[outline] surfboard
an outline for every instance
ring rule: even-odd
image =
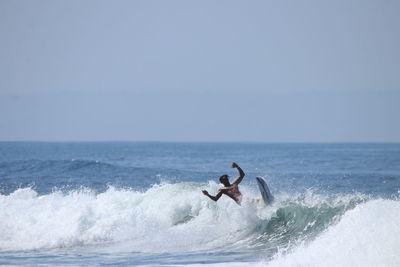
[[[262,177],[256,177],[257,183],[262,196],[262,198],[265,204],[267,205],[271,204],[274,198],[273,198],[272,194],[271,194],[268,186]]]

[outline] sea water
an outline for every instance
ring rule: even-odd
[[[48,143],[34,142],[1,142],[0,147],[0,265],[82,266],[89,265],[196,265],[200,264],[238,266],[400,266],[400,144],[274,144],[252,143],[173,143],[151,142]],[[239,173],[230,167],[231,162],[237,162],[247,174],[239,187],[244,197],[240,206],[225,195],[216,203],[200,193],[204,188],[214,195],[220,187],[217,177],[226,173],[234,180]],[[264,176],[276,200],[270,207],[261,202],[255,176]]]

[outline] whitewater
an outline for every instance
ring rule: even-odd
[[[3,144],[0,168],[0,265],[42,265],[57,266],[108,265],[195,266],[199,265],[232,266],[400,266],[400,226],[399,176],[397,164],[400,150],[398,146],[369,146],[317,147],[310,145],[299,147],[272,147],[285,171],[280,173],[275,169],[260,169],[254,157],[270,157],[271,145],[240,144],[232,151],[225,143],[209,146],[199,144],[191,145],[164,144],[164,148],[151,144],[124,144],[137,152],[129,151],[120,156],[119,144],[80,144],[49,159],[34,157],[40,147],[46,154],[53,149],[66,148],[63,144],[33,144],[34,150],[24,155],[15,152],[22,144]],[[215,203],[202,195],[200,191],[218,192],[217,174],[223,171],[235,175],[226,165],[221,167],[216,155],[216,163],[209,159],[210,151],[237,153],[247,174],[240,188],[244,197],[240,206],[225,196]],[[254,179],[256,174],[264,175],[275,197],[272,206],[264,206]],[[337,167],[328,164],[341,165],[340,150],[345,154],[361,155],[360,159],[354,161],[344,174],[334,171]],[[310,161],[306,165],[293,166],[293,153],[309,149],[312,153],[302,159]],[[375,160],[376,151],[387,156],[386,160],[376,164],[360,168],[360,161]],[[322,153],[321,148],[328,154],[326,162],[313,154]],[[135,157],[143,155],[143,151],[154,152],[142,158],[140,167]],[[161,156],[163,164],[155,169],[150,166]],[[246,160],[244,155],[246,151],[253,156]],[[8,146],[14,150],[5,156]],[[72,156],[81,158],[67,160]],[[270,164],[274,161],[263,159]],[[130,176],[128,182],[124,175]]]

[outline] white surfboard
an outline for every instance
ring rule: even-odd
[[[262,177],[256,177],[257,183],[263,199],[264,203],[267,205],[271,204],[274,198],[273,198],[272,194],[271,194],[268,186]]]

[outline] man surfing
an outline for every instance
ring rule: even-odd
[[[207,196],[211,199],[215,201],[219,201],[217,200],[224,194],[228,196],[233,199],[236,203],[240,205],[241,201],[241,197],[242,195],[238,187],[239,183],[244,179],[245,174],[242,169],[241,169],[237,163],[233,162],[232,164],[232,168],[236,168],[239,172],[239,177],[231,184],[230,184],[228,175],[223,175],[219,178],[220,182],[225,186],[221,188],[220,188],[218,193],[214,196],[211,196],[206,190],[202,190],[202,193]]]

